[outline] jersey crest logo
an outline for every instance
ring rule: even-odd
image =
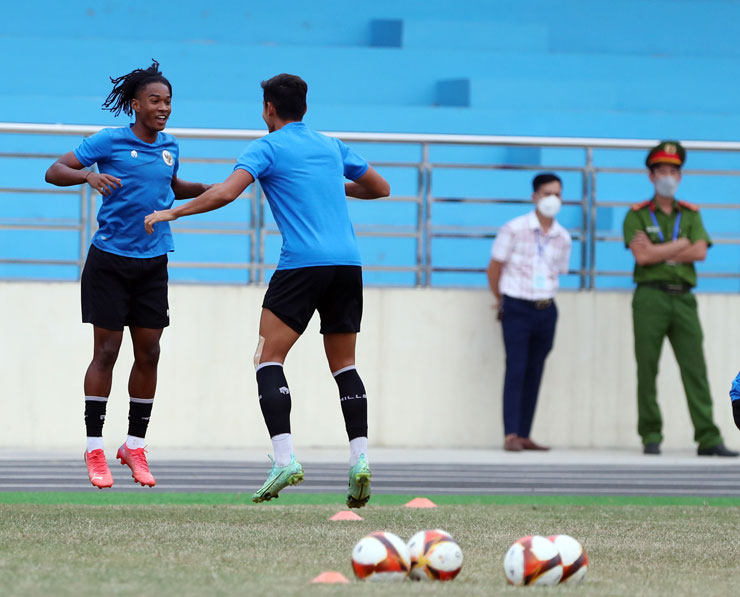
[[[132,150],[131,153],[131,157],[133,158],[137,158],[138,156],[138,152],[136,150]]]
[[[174,162],[172,155],[168,150],[163,150],[162,155],[162,157],[164,161],[168,166],[172,166]]]

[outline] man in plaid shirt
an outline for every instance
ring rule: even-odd
[[[508,451],[537,450],[550,449],[531,440],[530,433],[546,356],[552,348],[558,311],[553,298],[558,287],[558,276],[568,272],[572,240],[570,234],[554,219],[562,204],[562,181],[556,174],[544,173],[534,177],[532,198],[536,209],[506,223],[499,231],[493,244],[491,258],[487,271],[489,284],[496,301],[495,307],[501,320],[506,354],[506,369],[503,398],[503,411],[505,438],[504,449]]]

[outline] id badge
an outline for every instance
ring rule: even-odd
[[[545,290],[547,286],[547,278],[548,274],[547,269],[544,263],[540,259],[535,266],[533,274],[533,288],[536,290]]]

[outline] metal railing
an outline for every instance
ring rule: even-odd
[[[436,196],[434,189],[434,174],[449,169],[497,171],[552,171],[578,174],[581,186],[578,199],[564,201],[565,205],[578,206],[580,216],[578,225],[568,229],[579,247],[578,266],[569,273],[577,277],[579,289],[593,289],[599,276],[627,276],[631,271],[600,270],[595,266],[598,243],[621,241],[621,236],[597,231],[597,209],[628,206],[633,201],[599,201],[597,194],[598,174],[644,174],[644,169],[595,165],[593,151],[604,149],[629,150],[646,150],[655,145],[658,140],[537,137],[340,132],[326,132],[348,143],[403,145],[418,146],[418,159],[407,161],[372,161],[374,166],[384,169],[404,168],[416,171],[416,193],[408,196],[393,195],[386,200],[394,202],[409,202],[415,205],[414,225],[355,226],[357,237],[401,238],[413,239],[415,247],[414,263],[409,265],[365,265],[364,269],[371,271],[412,272],[415,286],[431,286],[435,273],[483,273],[485,267],[443,266],[435,262],[432,243],[436,239],[494,239],[498,225],[454,226],[436,224],[433,218],[435,207],[446,203],[477,204],[507,204],[530,203],[525,197],[496,197]],[[14,186],[0,183],[0,201],[5,194],[42,194],[79,195],[80,212],[77,219],[21,218],[0,218],[0,229],[33,231],[74,230],[79,234],[79,254],[77,259],[44,259],[9,257],[0,254],[0,264],[76,266],[80,273],[90,240],[95,231],[96,195],[91,193],[88,184],[76,189],[54,189],[38,179]],[[268,222],[264,195],[258,185],[254,185],[238,200],[249,202],[249,223],[177,223],[172,229],[178,234],[198,234],[241,235],[248,239],[250,259],[240,262],[170,262],[173,267],[247,270],[249,283],[264,283],[264,271],[273,268],[276,264],[266,262],[266,238],[279,233],[274,225]],[[584,151],[582,164],[547,164],[467,163],[432,161],[429,150],[437,146],[528,148],[570,148]],[[103,127],[88,125],[55,125],[24,123],[0,123],[0,135],[90,136]],[[251,141],[267,134],[261,130],[172,128],[167,131],[180,139]],[[690,151],[740,153],[740,142],[688,141],[683,144]],[[56,159],[56,154],[20,150],[0,152],[0,165],[4,159]],[[217,158],[188,155],[180,159],[184,163],[234,163],[234,158]],[[740,170],[684,170],[684,175],[740,176]],[[740,204],[702,203],[702,209],[738,209]],[[738,270],[703,274],[703,276],[740,278]],[[714,238],[714,243],[740,245],[740,238]]]

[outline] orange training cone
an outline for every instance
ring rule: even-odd
[[[343,521],[347,520],[356,521],[360,521],[364,519],[352,511],[343,510],[338,512],[329,518],[329,520],[334,521]]]
[[[432,501],[427,498],[415,498],[405,504],[405,507],[414,508],[436,508],[437,506]]]
[[[329,584],[336,583],[349,583],[349,581],[341,572],[329,571],[325,571],[320,574],[309,582],[314,583],[325,583]]]

